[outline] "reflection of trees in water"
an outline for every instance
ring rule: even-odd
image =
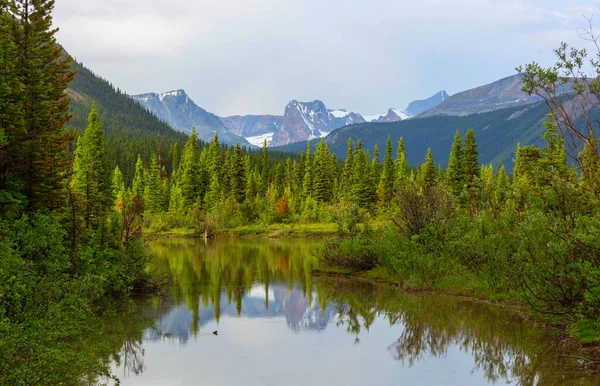
[[[156,257],[149,268],[170,275],[170,291],[177,305],[183,300],[192,314],[191,330],[197,335],[199,323],[199,309],[201,304],[205,309],[213,305],[215,319],[219,321],[224,294],[228,304],[235,304],[238,315],[242,313],[242,301],[254,283],[263,283],[265,287],[265,308],[269,307],[269,288],[272,283],[287,284],[288,289],[301,288],[303,294],[308,296],[308,301],[312,303],[311,278],[310,273],[317,263],[312,252],[318,243],[308,240],[229,240],[204,241],[184,239],[159,240],[151,246]]]
[[[154,327],[154,318],[145,314],[143,310],[148,307],[149,301],[125,301],[118,309],[113,312],[108,313],[102,317],[102,323],[98,325],[96,332],[92,338],[94,341],[93,346],[97,348],[99,358],[104,362],[112,362],[117,366],[123,368],[123,374],[116,374],[116,377],[128,377],[133,374],[137,375],[142,373],[144,369],[144,350],[142,346],[143,333],[146,329]],[[97,384],[99,380],[94,380],[91,384]]]
[[[144,362],[143,360],[145,352],[140,341],[130,339],[126,340],[126,341],[121,349],[120,355],[122,359],[122,364],[124,372],[125,378],[132,374],[139,375],[143,373],[144,367]]]
[[[388,347],[393,358],[411,367],[418,361],[431,357],[446,357],[450,348],[457,348],[473,357],[475,371],[481,371],[489,381],[510,380],[522,385],[571,384],[600,384],[600,378],[592,377],[571,359],[561,357],[561,350],[555,333],[547,330],[535,329],[506,309],[463,299],[431,295],[405,294],[389,286],[382,286],[362,281],[333,278],[318,278],[315,283],[321,308],[333,305],[337,313],[339,325],[345,325],[348,332],[356,336],[364,329],[368,330],[379,314],[385,317],[391,325],[399,324],[404,328],[399,338]]]

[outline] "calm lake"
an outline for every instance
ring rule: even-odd
[[[316,254],[322,240],[272,240],[268,239],[212,240],[170,239],[152,242],[151,248],[156,256],[150,268],[168,276],[168,289],[165,297],[138,304],[125,315],[106,320],[103,333],[109,345],[122,345],[119,354],[111,357],[113,371],[123,385],[379,385],[483,385],[487,384],[536,385],[599,385],[600,378],[587,371],[578,360],[566,356],[554,331],[535,328],[505,309],[467,300],[427,294],[406,294],[394,288],[362,281],[322,277],[314,278],[309,274],[317,264]]]

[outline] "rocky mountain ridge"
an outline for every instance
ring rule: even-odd
[[[162,93],[149,93],[131,96],[142,106],[175,129],[188,134],[195,128],[199,138],[205,141],[211,142],[215,132],[218,133],[220,141],[227,144],[232,144],[239,143],[245,145],[250,145],[243,137],[235,134],[229,130],[217,116],[208,112],[197,105],[192,101],[184,90],[180,89]]]

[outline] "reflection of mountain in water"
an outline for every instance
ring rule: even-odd
[[[215,315],[222,317],[271,318],[284,316],[289,327],[296,332],[307,330],[323,331],[332,318],[333,310],[328,307],[323,313],[317,301],[316,293],[306,294],[300,289],[289,289],[286,284],[271,285],[267,292],[263,284],[252,286],[242,301],[241,313],[238,314],[237,304],[233,301],[221,304],[220,312],[217,312],[211,303],[207,307],[200,305],[198,311],[198,323],[194,327],[194,315],[184,302],[177,304],[170,297],[162,307],[162,314],[153,310],[155,321],[155,328],[144,331],[144,341],[150,341],[160,340],[184,344],[202,327],[215,320]],[[225,293],[222,298],[226,298]]]

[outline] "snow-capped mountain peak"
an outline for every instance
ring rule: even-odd
[[[367,115],[363,118],[368,122],[394,122],[403,120],[408,119],[412,117],[411,115],[403,111],[396,109],[392,108],[386,113],[371,115]]]

